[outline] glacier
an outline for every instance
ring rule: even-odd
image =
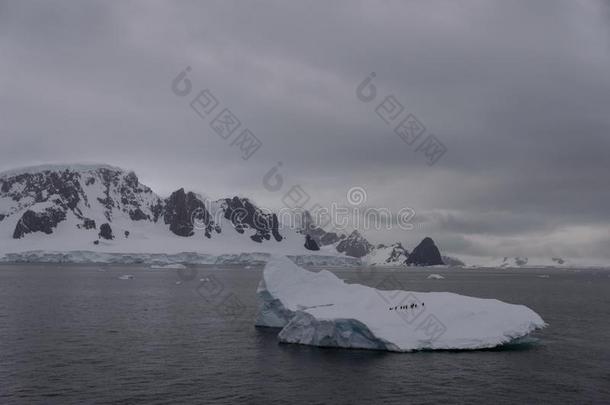
[[[194,252],[159,253],[107,252],[99,252],[84,250],[52,251],[39,250],[0,254],[0,264],[5,263],[9,264],[20,263],[36,263],[61,264],[65,263],[86,264],[105,264],[109,265],[122,264],[134,264],[149,265],[153,268],[175,268],[186,265],[238,265],[247,267],[264,265],[272,255],[267,252],[254,252],[213,254]],[[297,254],[287,256],[296,263],[311,266],[348,267],[361,266],[361,260],[347,256],[329,255]]]
[[[378,289],[358,284],[348,284],[329,271],[312,272],[300,267],[286,257],[274,256],[266,263],[257,291],[259,306],[255,326],[281,328],[278,335],[279,342],[328,347],[351,348],[406,352],[420,350],[476,349],[491,348],[511,342],[547,325],[542,318],[527,306],[506,303],[498,300],[469,297],[447,292],[417,292]]]

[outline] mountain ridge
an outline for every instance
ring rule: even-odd
[[[0,239],[4,240],[0,253],[28,250],[90,250],[101,251],[134,249],[138,252],[149,248],[153,253],[164,248],[176,253],[182,245],[186,249],[236,253],[241,249],[248,251],[267,251],[289,254],[307,254],[313,250],[322,255],[347,256],[361,258],[363,262],[381,265],[402,265],[407,263],[408,251],[397,241],[390,250],[378,249],[356,230],[348,235],[326,231],[316,226],[308,212],[304,212],[303,227],[295,229],[282,227],[276,214],[257,207],[249,198],[234,196],[212,200],[192,191],[179,188],[164,198],[142,183],[134,171],[103,163],[58,163],[21,167],[0,172]],[[200,240],[200,244],[177,242],[175,236],[185,241]],[[369,260],[374,252],[375,260]]]

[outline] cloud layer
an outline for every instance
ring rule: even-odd
[[[472,1],[460,2],[283,2],[279,1],[149,2],[0,2],[0,106],[2,143],[0,169],[45,162],[100,161],[136,170],[142,181],[164,194],[181,185],[215,197],[240,193],[270,207],[280,207],[283,191],[270,192],[261,185],[264,174],[279,162],[287,187],[298,183],[320,204],[345,203],[345,192],[355,185],[366,189],[368,205],[396,210],[406,205],[417,211],[415,231],[367,234],[372,240],[397,239],[412,247],[422,236],[431,235],[444,250],[455,254],[591,256],[610,259],[610,209],[610,159],[610,14],[608,4],[601,1]],[[177,97],[171,90],[171,81],[188,65],[194,92],[207,88],[264,143],[260,150],[247,161],[188,106],[191,97]],[[377,115],[374,108],[388,95],[392,95],[447,147],[447,153],[431,167],[424,155],[402,141]],[[378,95],[374,102],[364,103],[356,97],[356,87],[373,71]]]

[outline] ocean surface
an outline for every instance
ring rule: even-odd
[[[405,289],[419,291],[445,291],[524,304],[538,312],[550,325],[523,344],[493,350],[396,353],[310,347],[277,343],[275,330],[255,328],[256,290],[262,268],[202,266],[186,270],[152,269],[140,266],[52,265],[0,265],[0,404],[69,404],[92,403],[164,404],[171,403],[228,404],[402,404],[475,403],[511,404],[518,403],[610,403],[610,272],[603,270],[562,270],[552,269],[484,270],[444,269],[426,270],[332,270],[345,280],[376,286],[389,275]],[[426,280],[430,272],[444,274],[445,280]]]

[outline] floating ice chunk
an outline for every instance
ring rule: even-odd
[[[432,279],[437,280],[444,279],[445,277],[439,274],[431,274],[427,276],[427,279]]]
[[[311,272],[299,267],[285,257],[274,257],[267,263],[257,290],[260,308],[255,325],[282,328],[278,336],[280,341],[318,346],[403,351],[430,349],[476,349],[493,347],[510,342],[546,325],[540,316],[525,306],[505,303],[494,299],[483,299],[468,297],[446,292],[421,293],[396,290],[387,291],[357,284],[348,284],[328,271]]]
[[[118,277],[121,280],[131,280],[135,278],[133,275],[127,274],[126,275],[122,275]]]

